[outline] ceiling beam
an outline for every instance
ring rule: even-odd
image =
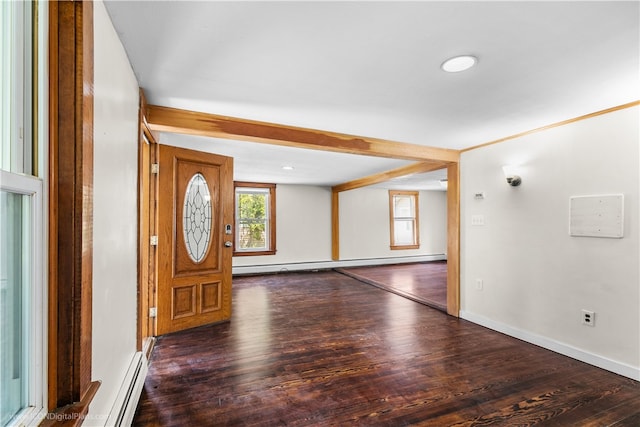
[[[331,191],[335,193],[350,190],[385,182],[395,178],[420,173],[424,173],[446,168],[449,163],[441,162],[419,162],[387,171],[371,175],[333,186]]]
[[[449,163],[458,163],[459,150],[431,147],[415,144],[404,143],[317,130],[249,120],[152,105],[147,105],[147,119],[150,129],[154,131],[186,134],[271,144],[299,148],[409,160],[428,160]]]

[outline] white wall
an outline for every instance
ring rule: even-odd
[[[309,262],[327,261],[331,259],[331,189],[327,187],[300,185],[291,185],[277,184],[276,189],[276,239],[277,251],[275,255],[255,256],[237,256],[233,258],[233,266],[300,263]]]
[[[461,305],[463,317],[640,380],[640,349],[639,194],[640,190],[639,107],[634,107],[540,132],[498,144],[461,153]],[[625,234],[623,239],[576,237],[569,236],[569,201],[571,196],[608,194],[623,193],[625,197]],[[507,185],[501,167],[506,164],[522,164],[522,186],[513,188]],[[595,328],[581,325],[581,308],[596,311]],[[486,226],[471,226],[471,215],[484,215]],[[486,192],[485,200],[474,200],[473,193]],[[484,281],[483,290],[476,290],[476,278]]]
[[[337,263],[331,261],[331,189],[327,187],[278,184],[276,188],[276,235],[277,251],[276,255],[254,256],[237,256],[233,258],[234,273],[269,271],[277,271],[281,268],[294,269],[329,268],[336,265],[349,266],[349,260],[367,260],[352,265],[365,265],[403,258],[414,257],[418,260],[425,260],[424,255],[435,255],[441,260],[446,252],[446,191],[420,191],[420,250],[390,250],[388,191],[383,189],[366,188],[340,193],[340,258],[345,262]],[[276,266],[276,269],[249,269],[250,266]]]
[[[105,424],[136,351],[137,296],[137,143],[138,121],[138,85],[123,48],[112,26],[110,19],[102,2],[94,2],[95,61],[94,112],[94,207],[92,368],[92,378],[103,382],[90,406],[89,418],[82,425],[89,426]]]
[[[390,241],[389,196],[388,190],[377,188],[361,188],[340,193],[340,253],[341,259],[364,259],[426,255],[441,255],[446,253],[447,243],[446,229],[447,214],[446,191],[419,191],[419,214],[420,248],[408,250],[390,250]]]

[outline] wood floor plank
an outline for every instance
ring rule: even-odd
[[[134,426],[397,426],[410,425],[441,426],[536,426],[634,426],[640,417],[640,383],[489,330],[335,272],[297,273],[234,278],[233,320],[159,337],[151,361],[149,372],[134,421]]]
[[[369,284],[443,311],[447,312],[447,261],[434,261],[430,262],[411,263],[377,266],[338,268],[337,271]]]

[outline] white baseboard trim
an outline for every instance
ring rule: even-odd
[[[492,320],[483,316],[461,310],[460,317],[461,318],[493,330],[569,357],[626,377],[640,382],[640,367],[636,367],[601,356],[586,351],[558,341]]]
[[[143,352],[136,352],[129,367],[105,425],[118,427],[123,426],[131,426],[140,396],[142,392],[145,380],[148,370],[148,362],[146,357],[144,357]]]
[[[290,263],[242,266],[234,266],[232,269],[232,274],[236,275],[287,272],[292,271],[308,271],[337,268],[376,265],[382,265],[446,260],[446,255],[442,254],[437,254],[433,255],[426,255],[402,257],[378,258],[348,260]]]

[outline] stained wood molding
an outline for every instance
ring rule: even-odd
[[[93,382],[90,385],[82,400],[56,409],[48,414],[43,422],[38,427],[75,427],[80,426],[87,415],[89,410],[89,405],[99,388],[101,382]]]
[[[141,88],[139,94],[138,160],[139,171],[138,178],[138,293],[137,351],[144,351],[152,347],[155,333],[155,319],[149,316],[149,307],[156,307],[154,294],[156,274],[156,246],[150,245],[150,237],[155,234],[155,207],[157,182],[157,175],[151,173],[151,164],[156,162],[157,143],[146,123],[146,98]]]
[[[186,134],[247,141],[292,147],[400,159],[448,162],[458,162],[459,151],[413,144],[403,143],[318,130],[243,119],[153,105],[147,105],[147,120],[150,128],[154,131]]]
[[[48,409],[61,408],[74,422],[79,423],[100,383],[92,381],[91,366],[92,330],[93,164],[93,2],[49,2],[49,248],[49,288]]]
[[[336,261],[340,260],[340,256],[339,243],[340,239],[339,222],[339,192],[333,190],[332,194],[331,213],[332,241],[331,239],[332,253],[332,260]]]
[[[458,318],[460,307],[460,205],[460,191],[459,164],[455,163],[448,166],[447,207],[447,313]]]
[[[334,186],[332,188],[332,192],[340,192],[355,189],[388,181],[392,179],[408,175],[433,171],[446,168],[448,163],[438,162],[432,161],[434,162],[420,162],[401,167],[391,170],[368,176]]]
[[[640,100],[639,100],[613,107],[588,114],[577,117],[554,123],[527,131],[522,132],[502,138],[467,148],[460,150],[460,153],[477,149],[496,144],[528,135],[573,123],[606,114],[640,105]]]

